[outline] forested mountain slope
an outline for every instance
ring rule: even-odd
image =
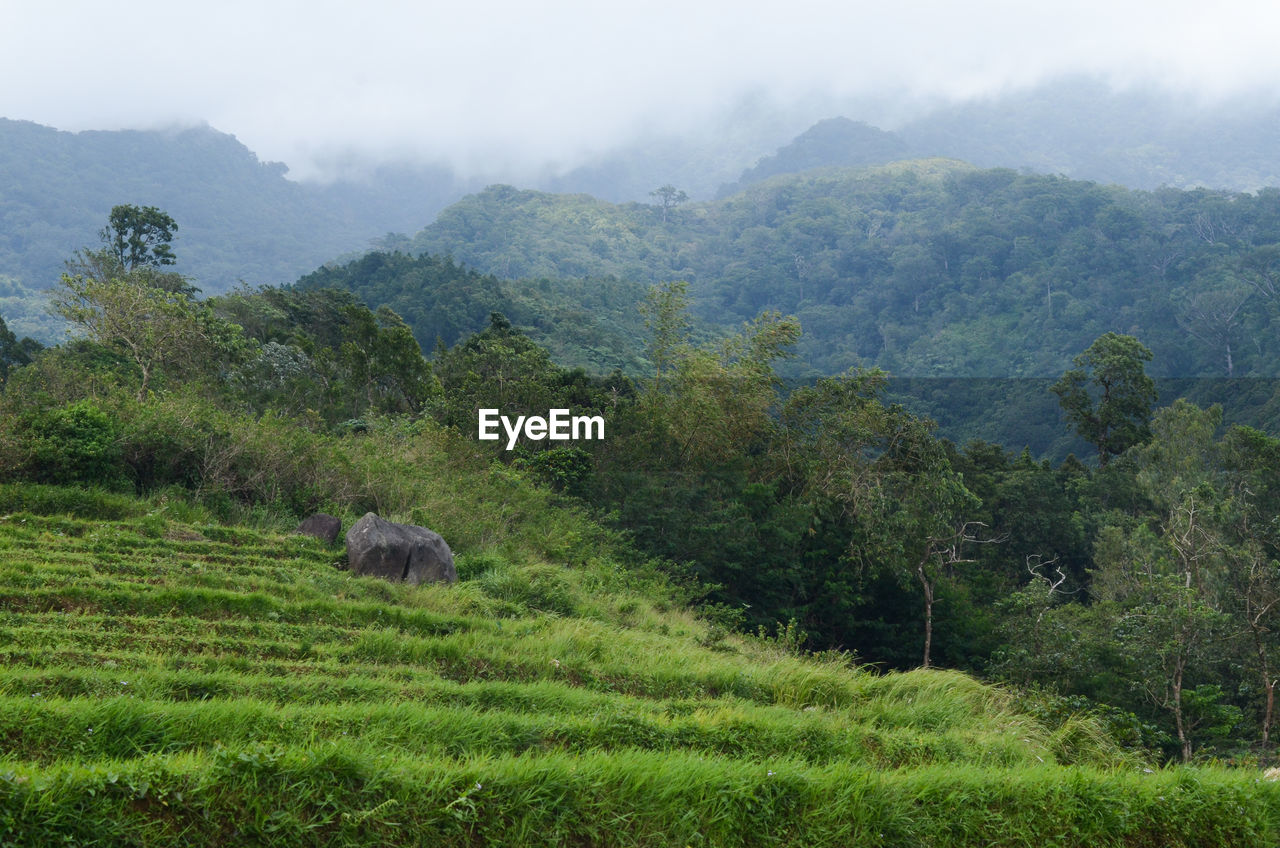
[[[555,195],[495,185],[452,206],[412,239],[411,250],[450,255],[470,267],[507,279],[613,277],[646,285],[675,278],[691,281],[697,314],[710,323],[734,326],[768,309],[798,316],[806,332],[792,373],[834,373],[856,364],[876,364],[904,376],[1057,376],[1090,341],[1109,330],[1138,336],[1156,353],[1152,371],[1159,376],[1276,376],[1280,339],[1280,189],[1247,194],[1202,190],[1145,192],[1007,170],[984,170],[950,160],[927,160],[867,169],[841,169],[775,177],[722,200],[673,206],[607,203],[584,195]]]
[[[75,250],[94,243],[110,208],[120,203],[161,207],[180,223],[175,249],[181,272],[192,274],[205,293],[223,292],[241,280],[256,284],[287,282],[339,254],[365,248],[371,239],[393,230],[415,230],[464,190],[449,172],[407,168],[379,175],[365,183],[304,184],[285,179],[285,165],[261,161],[233,136],[204,127],[160,131],[62,132],[32,123],[0,119],[0,313],[19,335],[35,334],[58,340],[35,295],[56,283],[65,259]]]
[[[1088,77],[1067,77],[1025,90],[945,105],[895,128],[916,155],[952,156],[983,166],[1011,167],[1148,189],[1198,186],[1245,191],[1280,184],[1280,108],[1271,96],[1194,99],[1154,87],[1117,88]]]
[[[301,278],[294,288],[305,291],[334,288],[352,292],[371,307],[389,306],[409,324],[423,351],[431,351],[439,345],[452,346],[488,324],[491,313],[498,312],[525,329],[563,365],[602,374],[616,368],[635,375],[648,367],[643,358],[643,322],[639,310],[648,286],[614,277],[600,278],[512,281],[470,270],[445,256],[374,252],[348,263],[327,265]]]

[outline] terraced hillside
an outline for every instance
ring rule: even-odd
[[[1268,845],[1280,838],[1280,787],[1246,771],[1150,769],[1115,746],[1086,718],[1048,724],[1018,710],[1012,697],[959,674],[937,671],[878,676],[839,657],[795,658],[779,641],[730,637],[668,602],[651,579],[590,556],[561,562],[486,549],[458,552],[459,584],[413,588],[353,576],[339,568],[342,551],[303,537],[217,525],[189,506],[102,496],[77,517],[30,506],[0,519],[0,844],[411,845]]]

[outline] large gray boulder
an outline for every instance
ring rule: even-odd
[[[356,574],[381,577],[391,581],[401,581],[414,585],[426,582],[455,582],[457,578],[451,550],[440,535],[424,527],[389,522],[371,512],[366,514],[347,531],[346,540],[349,567]]]

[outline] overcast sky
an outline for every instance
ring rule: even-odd
[[[809,0],[648,0],[644,3],[571,0],[445,2],[230,0],[215,3],[0,0],[0,116],[71,129],[109,129],[205,122],[237,137],[264,159],[288,162],[295,176],[308,176],[348,151],[382,157],[442,157],[464,168],[572,161],[646,127],[678,127],[723,108],[749,89],[762,89],[783,101],[813,94],[978,97],[1069,73],[1099,74],[1117,86],[1157,84],[1208,100],[1239,94],[1280,95],[1280,5],[1273,2],[1138,2],[1079,0],[845,2]]]

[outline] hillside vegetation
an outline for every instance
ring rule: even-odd
[[[497,186],[463,199],[412,239],[411,251],[450,256],[470,267],[506,279],[614,278],[644,284],[689,280],[698,316],[710,324],[732,327],[770,309],[797,316],[805,333],[792,374],[833,374],[855,365],[879,365],[902,377],[1054,377],[1075,354],[1108,330],[1137,336],[1154,351],[1157,376],[1277,377],[1280,190],[1264,189],[1255,194],[1169,190],[1146,192],[1005,170],[981,170],[953,160],[924,160],[868,169],[839,169],[773,177],[721,201],[683,204],[667,211],[653,205],[611,204],[583,195],[554,195]]]
[[[111,207],[121,203],[159,206],[177,217],[179,266],[207,294],[224,292],[243,280],[256,284],[288,282],[341,253],[366,248],[371,239],[391,231],[418,228],[466,189],[451,173],[422,167],[387,168],[367,180],[323,184],[292,182],[283,163],[263,162],[234,137],[205,126],[156,131],[89,131],[71,134],[33,123],[0,119],[0,240],[0,314],[19,335],[32,335],[47,343],[63,339],[63,326],[46,315],[43,292],[56,284],[65,260],[75,250],[94,241]]]
[[[932,423],[887,400],[886,374],[866,369],[789,387],[776,369],[802,335],[797,320],[767,310],[733,333],[697,337],[684,283],[655,287],[633,311],[645,327],[646,376],[567,369],[501,313],[428,361],[401,315],[324,286],[248,289],[201,301],[173,266],[167,215],[126,205],[113,208],[103,246],[77,252],[52,301],[83,337],[45,350],[0,333],[0,745],[0,840],[17,844],[533,844],[660,845],[1271,844],[1280,826],[1277,787],[1260,772],[1272,760],[1280,559],[1280,440],[1182,400],[1156,410],[1151,351],[1130,335],[1101,335],[1052,386],[1073,429],[1096,456],[1096,470],[1070,457],[1057,467],[980,441],[958,448],[935,437]],[[341,550],[286,532],[318,509],[352,521],[367,512],[434,528],[457,552],[458,583],[414,588],[351,576]],[[358,263],[372,282],[393,288],[402,269],[442,284],[440,327],[463,327],[468,287],[522,306],[528,297],[448,261],[391,256]],[[561,408],[598,417],[604,435],[565,445],[527,431],[510,445],[475,439],[478,409],[522,417]]]
[[[530,524],[558,511],[546,504],[485,538],[476,519],[449,508],[456,492],[473,492],[481,515],[538,498],[518,482],[454,471],[451,484],[416,502],[456,547],[461,581],[455,586],[404,587],[341,572],[339,551],[307,538],[214,523],[200,509],[162,498],[145,501],[65,489],[7,487],[0,521],[3,765],[0,769],[0,836],[6,844],[257,844],[982,845],[1043,841],[1065,845],[1261,845],[1277,836],[1280,788],[1241,772],[1144,770],[1082,716],[1050,723],[1026,713],[1010,695],[949,671],[875,675],[837,657],[799,660],[777,642],[727,637],[682,611],[661,584],[623,565],[580,519],[563,518],[559,550],[538,548]]]
[[[643,354],[645,332],[640,311],[648,286],[614,277],[601,278],[512,281],[469,269],[446,256],[374,252],[347,263],[326,265],[300,278],[293,288],[304,292],[332,289],[348,291],[373,308],[388,306],[404,319],[424,351],[434,351],[438,345],[453,346],[485,327],[491,314],[498,311],[523,329],[562,365],[604,374],[616,368],[634,375],[647,369]]]

